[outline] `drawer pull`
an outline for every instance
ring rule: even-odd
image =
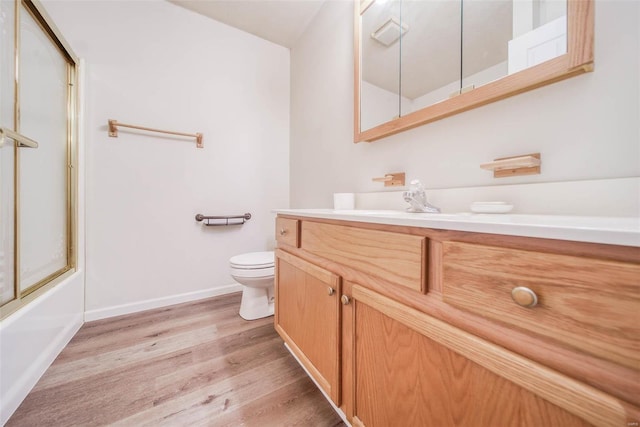
[[[280,233],[281,236],[284,236],[287,232],[288,231],[284,228],[282,228],[279,233]]]
[[[335,290],[333,288],[329,287],[328,288],[328,295],[331,296],[334,294]]]
[[[536,306],[538,302],[537,296],[534,291],[526,287],[515,287],[511,292],[512,299],[519,305],[526,308],[530,308]]]
[[[342,304],[344,305],[348,305],[350,302],[350,298],[346,295],[342,295],[341,300]]]

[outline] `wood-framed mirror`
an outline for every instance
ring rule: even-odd
[[[354,142],[372,141],[536,88],[593,70],[594,0],[354,0]]]

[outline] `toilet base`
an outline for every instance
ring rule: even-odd
[[[244,286],[239,314],[244,320],[253,320],[274,315],[274,307],[273,286],[265,288],[257,288]]]

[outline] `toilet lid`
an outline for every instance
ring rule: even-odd
[[[231,267],[243,269],[256,269],[272,267],[274,266],[274,251],[266,251],[264,252],[255,252],[238,255],[231,258],[230,263]]]

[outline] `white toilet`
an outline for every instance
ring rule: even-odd
[[[246,320],[253,320],[273,315],[274,313],[274,251],[248,253],[235,256],[230,259],[231,275],[234,280],[243,285],[243,291],[239,315]]]

